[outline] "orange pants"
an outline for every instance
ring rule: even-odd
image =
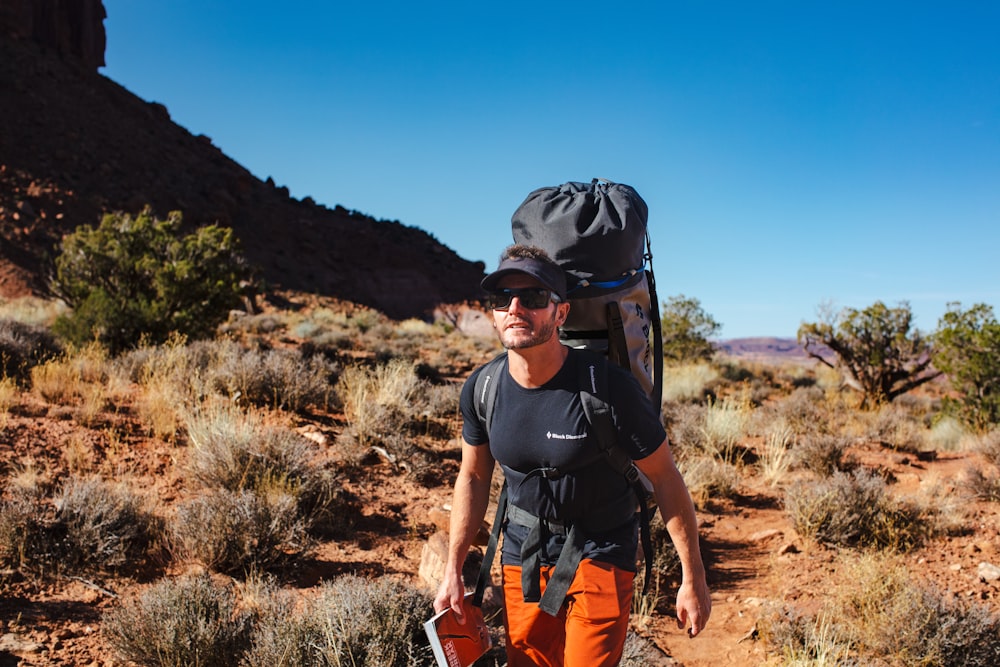
[[[506,648],[509,667],[613,667],[620,662],[626,637],[633,594],[634,573],[600,562],[584,559],[579,566],[559,615],[554,617],[539,609],[538,603],[524,603],[521,587],[521,567],[508,565],[503,566],[503,583],[505,606],[504,620],[507,631]],[[541,590],[543,591],[554,567],[541,567]]]

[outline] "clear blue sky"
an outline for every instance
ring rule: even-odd
[[[656,275],[661,298],[681,294],[694,298],[722,325],[721,338],[763,335],[794,336],[802,321],[816,321],[819,304],[863,308],[877,301],[910,303],[921,331],[933,331],[948,302],[1000,304],[1000,2],[981,1],[686,2],[397,2],[169,0],[105,0],[108,44],[104,74],[144,99],[165,104],[175,121],[195,134],[203,134],[252,173],[331,207],[338,205],[424,229],[467,259],[484,261],[490,270],[510,237],[510,214],[533,188],[600,177],[633,185],[648,202]]]

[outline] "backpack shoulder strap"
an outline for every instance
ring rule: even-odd
[[[647,591],[651,582],[653,553],[650,525],[652,514],[650,507],[651,494],[642,475],[633,461],[617,443],[617,437],[608,400],[608,361],[603,357],[595,354],[589,356],[581,366],[580,391],[581,402],[588,421],[594,429],[600,447],[605,455],[610,466],[624,476],[635,491],[638,501],[640,520],[640,537],[644,553],[645,567],[643,592]]]
[[[485,364],[477,376],[474,395],[474,405],[476,414],[489,435],[496,400],[499,374],[506,369],[507,359],[507,352],[502,352]]]
[[[496,400],[499,374],[506,370],[507,356],[504,351],[486,364],[476,377],[474,400],[475,413],[489,435]],[[490,583],[490,573],[497,549],[501,527],[507,510],[507,484],[505,479],[502,487],[487,547],[477,580],[472,603],[481,608],[486,588]]]

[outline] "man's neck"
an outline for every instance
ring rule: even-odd
[[[557,337],[547,342],[530,348],[508,350],[508,369],[513,379],[522,387],[531,389],[540,387],[553,378],[562,367],[568,354],[568,348],[561,344]]]

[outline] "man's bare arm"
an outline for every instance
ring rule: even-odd
[[[653,484],[656,502],[679,556],[682,567],[682,582],[677,595],[677,619],[680,627],[688,626],[690,636],[695,636],[705,627],[711,612],[711,601],[700,551],[697,522],[693,503],[683,479],[676,467],[668,441],[664,441],[650,456],[635,462],[637,466]]]
[[[450,521],[448,559],[443,580],[434,602],[435,611],[441,611],[450,606],[461,616],[465,589],[462,577],[462,567],[472,543],[481,525],[488,506],[494,460],[487,445],[473,446],[463,442],[462,449],[462,460],[454,489]]]

